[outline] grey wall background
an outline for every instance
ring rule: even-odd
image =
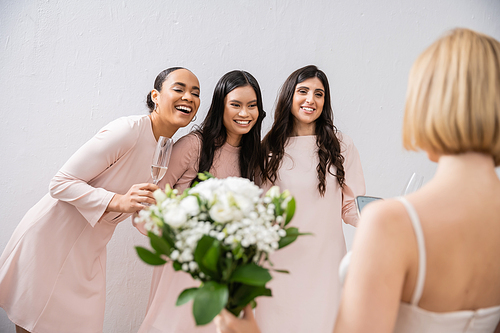
[[[307,64],[316,64],[328,74],[331,86],[336,126],[352,137],[361,154],[368,194],[386,197],[399,195],[412,172],[419,172],[429,181],[436,167],[425,158],[425,154],[404,152],[401,145],[401,124],[408,73],[412,63],[423,50],[446,30],[459,26],[475,29],[500,39],[500,0],[395,0],[373,1],[362,0],[304,1],[168,1],[164,0],[118,1],[0,0],[0,108],[2,119],[0,126],[0,209],[1,213],[0,250],[4,249],[14,229],[26,211],[46,193],[49,181],[71,154],[108,122],[120,116],[146,113],[145,97],[159,71],[175,65],[186,66],[198,76],[202,90],[202,101],[197,122],[206,114],[216,80],[231,69],[243,69],[252,73],[260,82],[268,115],[263,129],[266,133],[272,122],[272,112],[278,88],[292,71]],[[151,268],[138,261],[132,247],[146,242],[132,227],[129,220],[119,225],[108,247],[108,295],[104,332],[136,332],[144,315],[149,291]],[[0,332],[14,332],[13,326],[0,309]],[[354,228],[346,227],[347,245],[353,240]],[[185,129],[177,132],[177,138],[189,130]]]

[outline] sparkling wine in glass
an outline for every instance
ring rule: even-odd
[[[412,193],[416,191],[422,186],[424,178],[423,176],[414,172],[409,179],[402,193],[403,196]]]
[[[153,181],[155,185],[164,177],[168,168],[168,165],[170,158],[173,142],[171,138],[160,136],[158,140],[155,152],[153,158],[151,168],[151,173]]]

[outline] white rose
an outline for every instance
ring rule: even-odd
[[[221,223],[225,223],[231,221],[233,218],[233,209],[230,207],[226,205],[219,203],[217,203],[211,207],[209,212],[210,216],[213,220],[218,222]]]
[[[214,190],[215,192],[217,188],[219,188],[221,184],[219,179],[213,178],[211,178],[198,184],[189,191],[189,193],[197,193],[204,199],[208,201],[212,201],[214,194]]]
[[[233,177],[229,177],[224,180],[224,186],[226,190],[238,195],[241,195],[253,202],[253,198],[257,198],[260,197],[262,190],[252,182],[245,178]]]
[[[177,229],[178,228],[185,224],[187,220],[187,214],[185,210],[181,207],[179,206],[175,206],[177,207],[170,207],[164,214],[164,221],[172,227]]]
[[[180,203],[180,207],[186,211],[189,215],[194,216],[198,215],[200,213],[200,209],[198,203],[198,199],[194,196],[186,196]]]

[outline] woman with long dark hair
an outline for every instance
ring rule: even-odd
[[[208,171],[218,178],[234,176],[243,177],[254,180],[257,172],[262,168],[261,139],[261,127],[265,114],[263,107],[260,88],[256,79],[247,71],[235,70],[224,75],[217,83],[208,113],[200,128],[180,139],[174,146],[168,171],[160,186],[167,184],[181,192],[196,181],[198,172]],[[155,268],[147,313],[139,332],[143,333],[150,332],[215,332],[215,326],[211,324],[196,328],[190,305],[175,306],[177,298],[184,289],[197,286],[197,282],[187,273],[175,272],[170,264]]]
[[[266,157],[262,177],[264,186],[278,185],[283,189],[288,189],[295,197],[297,204],[296,212],[291,224],[315,235],[301,237],[291,246],[274,253],[271,257],[274,267],[288,269],[290,274],[275,274],[269,285],[274,297],[259,299],[255,317],[264,332],[332,332],[334,324],[332,313],[336,313],[340,297],[341,286],[338,277],[338,265],[346,252],[346,248],[341,221],[356,226],[358,218],[354,202],[355,196],[365,194],[364,179],[358,152],[351,139],[346,135],[337,131],[334,125],[328,80],[325,74],[315,66],[306,66],[292,73],[284,83],[278,97],[272,128],[263,140],[263,152]]]
[[[24,216],[7,245],[0,259],[0,305],[15,324],[17,332],[51,333],[56,332],[102,333],[106,291],[106,247],[118,223],[155,201],[152,193],[158,188],[152,181],[150,168],[157,141],[160,136],[170,137],[181,127],[188,125],[196,113],[199,106],[199,83],[195,75],[187,69],[175,67],[162,71],[156,78],[153,90],[147,95],[147,104],[150,109],[150,115],[122,117],[108,124],[78,150],[55,175],[50,184],[50,193],[45,196]]]

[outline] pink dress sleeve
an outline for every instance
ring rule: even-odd
[[[191,133],[181,138],[174,144],[168,169],[166,174],[160,183],[160,188],[164,188],[166,184],[170,184],[170,186],[178,190],[180,193],[190,186],[192,180],[196,177],[198,166],[201,147],[201,139],[196,135]]]
[[[103,188],[95,188],[89,184],[95,177],[99,175],[112,165],[122,156],[136,144],[139,131],[135,131],[130,127],[136,125],[132,122],[128,122],[126,118],[121,118],[114,121],[103,128],[91,139],[75,152],[51,180],[49,188],[51,196],[56,199],[67,202],[75,206],[88,222],[93,226],[98,222],[103,215],[109,203],[115,194]]]
[[[345,182],[342,191],[342,218],[344,222],[356,226],[359,218],[356,210],[355,201],[356,196],[364,195],[366,190],[362,167],[360,157],[358,151],[351,138],[344,134],[341,137],[341,145],[343,149],[345,178]]]

